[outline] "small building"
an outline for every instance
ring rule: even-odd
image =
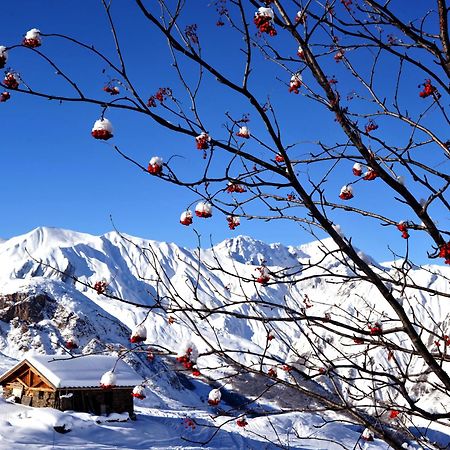
[[[132,391],[135,386],[140,384],[144,381],[129,365],[113,356],[97,355],[91,355],[72,357],[56,355],[35,355],[27,357],[0,377],[0,384],[3,388],[3,394],[6,399],[14,395],[17,403],[35,407],[50,407],[61,410],[71,410],[90,413],[98,415],[127,412],[133,415],[133,402]],[[107,390],[100,388],[100,380],[103,374],[113,369],[117,379],[115,386]]]

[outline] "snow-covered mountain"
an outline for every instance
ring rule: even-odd
[[[286,317],[287,309],[347,323],[355,327],[380,321],[394,327],[399,324],[389,306],[380,301],[380,296],[370,284],[352,278],[355,273],[330,238],[295,247],[266,243],[244,236],[229,239],[208,249],[186,249],[173,244],[146,240],[114,232],[99,236],[52,228],[38,228],[28,233],[0,242],[0,352],[6,357],[19,358],[27,351],[42,353],[62,353],[64,341],[68,336],[76,336],[85,352],[104,349],[112,352],[131,347],[129,340],[131,329],[144,320],[148,334],[146,343],[154,348],[176,352],[184,346],[194,344],[202,355],[198,360],[199,371],[210,379],[234,371],[231,364],[208,354],[211,348],[231,351],[236,362],[260,366],[267,369],[289,363],[310,376],[324,368],[314,349],[327,347],[327,357],[334,361],[363,357],[361,350],[350,337],[339,337],[323,328],[312,331],[301,322],[278,320]],[[431,330],[450,325],[450,307],[441,299],[426,292],[406,289],[404,296],[410,303],[404,307],[415,312],[416,318]],[[156,365],[146,364],[145,357],[139,356],[129,359],[160,390],[162,385],[180,388],[179,379],[170,375],[170,362],[157,358]],[[408,274],[410,279],[428,288],[446,292],[450,268],[430,265],[423,269],[411,269]],[[368,255],[359,254],[390,283],[398,278],[398,272],[393,265],[380,265]],[[370,355],[381,370],[390,370],[389,354],[381,348],[374,348]],[[266,286],[256,282],[261,264],[266,266],[271,279]],[[317,386],[326,389],[333,384],[325,375],[317,377]],[[106,282],[108,297],[92,288],[98,282]],[[240,390],[248,380],[241,380],[226,387]],[[355,389],[365,389],[366,379],[355,383]],[[273,321],[252,320],[249,316],[270,317]],[[420,361],[413,361],[417,373],[424,371]],[[271,283],[281,277],[290,282],[281,284]],[[345,283],[336,283],[336,277],[344,277]],[[418,394],[432,395],[416,387]],[[425,407],[431,399],[422,395]],[[279,377],[289,378],[289,373],[279,373]],[[254,355],[265,353],[264,361]],[[429,345],[433,346],[433,336],[429,334]],[[274,338],[268,342],[269,332]]]

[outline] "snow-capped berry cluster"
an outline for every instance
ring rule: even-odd
[[[160,87],[157,92],[148,99],[147,106],[150,107],[156,107],[157,105],[156,101],[160,102],[158,103],[163,103],[167,98],[168,97],[172,97],[172,89],[170,88],[162,88]]]
[[[108,119],[104,118],[95,121],[94,125],[91,132],[92,137],[96,139],[103,140],[107,140],[113,137],[113,128],[111,123]]]
[[[236,422],[237,426],[241,427],[245,427],[249,424],[248,423],[246,419],[247,419],[245,415],[244,415],[237,419]]]
[[[201,150],[205,150],[209,148],[209,143],[210,145],[211,137],[205,132],[203,132],[195,138],[196,142],[197,149]]]
[[[246,190],[244,186],[240,184],[232,182],[229,182],[227,186],[226,191],[228,193],[242,193],[246,192]]]
[[[40,30],[33,28],[27,32],[22,42],[23,45],[30,48],[36,48],[40,46],[42,42],[41,41]]]
[[[192,375],[199,376],[200,372],[196,366],[196,362],[198,357],[198,351],[196,345],[190,342],[188,342],[183,344],[176,358],[176,360],[182,364],[184,368],[191,370]]]
[[[445,264],[450,264],[450,241],[440,246],[439,250],[438,257],[446,259],[445,260]]]
[[[367,428],[362,432],[361,438],[367,442],[375,441],[374,440],[374,435],[372,431]]]
[[[382,324],[379,322],[375,322],[373,323],[368,325],[369,330],[370,334],[374,336],[382,334]]]
[[[240,218],[236,216],[227,216],[227,220],[229,229],[232,230],[233,230],[240,225]]]
[[[343,49],[339,49],[334,55],[334,60],[338,63],[343,59],[345,55],[345,51]]]
[[[370,132],[375,130],[378,129],[378,126],[371,118],[365,126],[365,131],[366,133],[370,133]]]
[[[303,25],[306,23],[307,15],[305,11],[301,11],[301,10],[297,12],[295,18],[295,22]]]
[[[291,76],[289,87],[289,92],[292,93],[298,94],[299,93],[299,89],[302,85],[302,77],[300,73],[297,73]]]
[[[220,388],[217,389],[213,389],[209,392],[208,397],[208,404],[212,406],[218,406],[221,400],[221,395]]]
[[[185,211],[180,214],[180,223],[183,225],[188,226],[192,224],[193,220],[193,216],[192,211],[188,210]]]
[[[305,57],[305,56],[303,48],[299,45],[298,49],[297,50],[297,54],[299,58],[304,59]]]
[[[120,92],[120,88],[111,82],[109,83],[103,87],[103,90],[113,96],[118,95]]]
[[[431,84],[431,80],[430,79],[426,79],[424,83],[420,86],[423,86],[423,90],[420,92],[419,91],[419,96],[422,98],[426,98],[432,95],[437,92],[437,91],[436,87]]]
[[[267,334],[267,340],[269,341],[273,341],[271,340],[275,339],[275,334],[273,330],[270,330]]]
[[[361,176],[362,174],[362,167],[360,163],[355,163],[352,168],[352,171],[355,176]]]
[[[342,200],[349,200],[353,198],[353,189],[351,185],[345,185],[341,188],[339,196]]]
[[[277,154],[275,157],[275,161],[278,163],[283,163],[285,161],[283,156],[281,154]]]
[[[0,94],[0,103],[5,102],[10,99],[10,93],[6,91],[5,91]]]
[[[135,398],[142,400],[146,398],[144,386],[140,385],[138,385],[133,388],[132,395]]]
[[[237,136],[245,139],[249,139],[250,137],[250,131],[247,126],[242,126],[236,134]]]
[[[12,72],[8,72],[5,76],[4,81],[3,79],[3,84],[9,88],[14,90],[18,88],[19,86],[20,81],[20,77],[16,73]]]
[[[207,202],[200,202],[196,205],[195,212],[196,216],[199,217],[204,218],[208,218],[212,217],[212,207],[211,203]]]
[[[150,174],[154,175],[158,175],[162,173],[163,164],[163,160],[161,157],[157,156],[153,156],[150,160],[147,169]]]
[[[65,347],[69,350],[73,350],[78,348],[79,347],[79,343],[77,339],[73,336],[69,336],[65,341]]]
[[[368,167],[366,172],[364,173],[363,180],[370,181],[371,181],[377,178],[378,177],[378,173],[373,169],[370,167]]]
[[[137,343],[144,342],[147,338],[147,330],[144,324],[140,324],[136,326],[135,327],[132,332],[130,338],[130,342],[133,343]]]
[[[100,295],[105,293],[107,288],[107,284],[106,281],[102,280],[103,281],[97,281],[94,285],[94,290]]]
[[[254,22],[260,33],[265,33],[272,37],[278,34],[273,25],[274,13],[272,8],[264,7],[260,7],[256,13],[255,11]]]
[[[400,221],[396,226],[399,231],[402,232],[402,237],[403,239],[407,239],[410,237],[408,231],[408,225],[407,221]]]
[[[259,273],[259,275],[256,280],[259,283],[264,285],[270,281],[270,275],[269,271],[266,266],[261,266],[256,269]]]
[[[0,69],[2,69],[5,67],[8,57],[8,52],[5,46],[0,46]]]
[[[108,390],[115,386],[117,382],[117,378],[113,371],[112,370],[104,373],[101,378],[100,383],[100,387],[103,389]]]

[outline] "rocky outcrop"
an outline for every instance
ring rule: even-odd
[[[39,294],[13,293],[15,294],[0,295],[0,320],[6,322],[10,322],[14,319],[18,320],[23,323],[30,324],[36,323],[53,316],[57,308],[57,302],[46,294]]]

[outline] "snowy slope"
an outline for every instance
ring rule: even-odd
[[[337,320],[352,323],[353,317],[360,316],[364,327],[370,322],[393,317],[392,311],[382,303],[373,287],[362,282],[333,283],[333,278],[316,278],[320,274],[353,276],[352,270],[341,262],[346,259],[337,252],[334,257],[324,255],[337,249],[330,239],[294,247],[286,247],[280,244],[268,244],[243,236],[227,240],[209,249],[199,251],[181,248],[174,244],[154,242],[112,232],[99,236],[58,229],[39,228],[0,243],[0,347],[5,367],[12,362],[7,357],[20,358],[27,350],[42,353],[64,353],[63,342],[70,335],[76,336],[85,352],[102,350],[114,353],[131,347],[129,342],[130,330],[144,319],[148,334],[146,344],[176,352],[187,343],[194,343],[200,351],[198,366],[202,375],[214,378],[220,373],[232,373],[232,367],[211,356],[201,356],[213,347],[242,350],[234,355],[237,363],[256,364],[261,362],[251,354],[261,353],[266,347],[269,331],[275,336],[268,346],[264,363],[266,369],[283,363],[292,364],[309,375],[317,374],[323,363],[317,359],[311,345],[326,347],[330,359],[361,358],[360,348],[350,338],[339,338],[322,330],[313,334],[300,323],[278,321],[269,326],[258,320],[236,318],[233,314],[260,315],[283,319],[285,312],[276,305],[287,305],[294,311],[306,310],[316,316],[329,315]],[[207,378],[196,381],[194,391],[185,390],[161,357],[148,365],[144,354],[129,358],[135,368],[149,380],[148,384],[154,392],[150,408],[189,405],[196,411],[205,401],[197,396]],[[433,330],[437,324],[450,325],[448,301],[421,292],[415,294],[415,315]],[[429,266],[424,270],[411,270],[410,277],[425,286],[446,290],[450,267]],[[254,281],[258,275],[257,266],[266,264],[273,280],[282,275],[301,281],[295,284],[269,284],[263,287]],[[396,277],[396,271],[389,265],[380,265],[367,255],[361,256],[387,279]],[[228,314],[211,314],[206,321],[188,309],[192,306],[199,308],[216,308]],[[387,354],[377,349],[370,354],[380,369],[390,370]],[[125,303],[101,295],[91,287],[98,281],[106,281],[108,293],[130,302]],[[330,388],[327,376],[318,376],[317,381],[324,388]],[[428,405],[436,399],[425,394],[422,400]],[[149,310],[160,298],[163,307]],[[297,416],[288,420],[295,423],[306,418]],[[310,447],[302,441],[302,448],[334,448],[330,447]],[[416,369],[419,374],[424,369],[418,363]],[[193,326],[199,330],[198,336],[192,332]],[[366,389],[363,381],[356,389]],[[389,325],[395,327],[396,321],[390,320]],[[238,384],[225,386],[232,390]],[[433,310],[433,321],[428,315]],[[211,371],[211,366],[222,367]],[[281,372],[279,377],[290,377]]]

